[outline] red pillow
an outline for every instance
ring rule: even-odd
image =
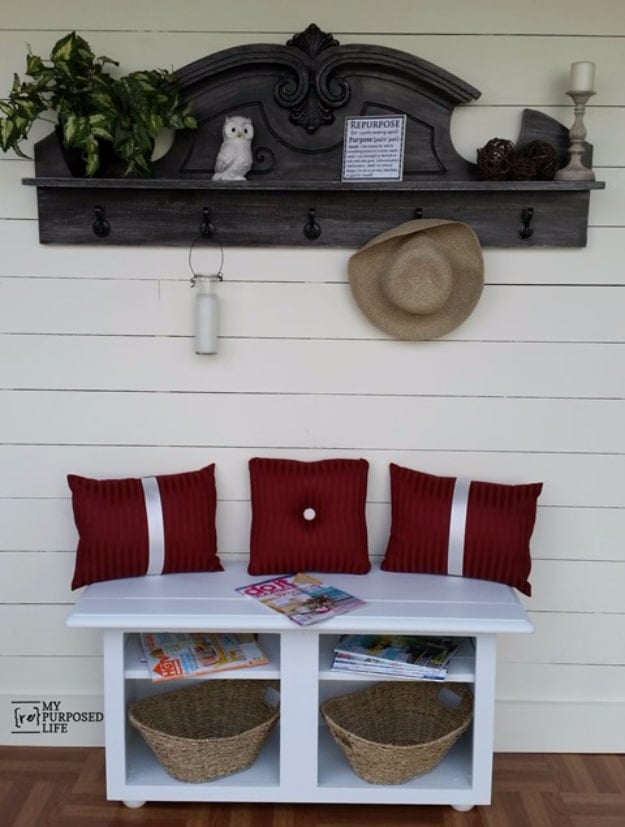
[[[215,466],[213,464],[197,471],[153,477],[97,480],[71,474],[67,478],[72,495],[74,517],[79,536],[72,589],[98,581],[152,574],[197,571],[223,571],[218,555],[215,524],[216,506]]]
[[[391,531],[384,559],[381,566],[384,570],[458,575],[501,582],[515,587],[528,596],[532,593],[528,579],[531,569],[530,542],[536,516],[537,499],[542,489],[542,483],[512,485],[437,476],[390,464],[391,492]]]
[[[370,570],[365,513],[368,465],[365,459],[331,459],[309,462],[285,459],[253,458],[249,462],[252,514],[249,573],[258,574],[306,571],[356,573],[366,573]]]

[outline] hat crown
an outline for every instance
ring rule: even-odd
[[[453,288],[453,268],[447,256],[425,233],[417,234],[399,247],[388,268],[381,276],[380,288],[390,303],[405,312],[417,315],[430,315],[440,310],[449,299]]]
[[[444,334],[455,328],[469,316],[479,299],[484,283],[484,265],[481,248],[475,232],[466,224],[446,219],[413,219],[375,237],[350,257],[348,265],[349,282],[358,305],[370,321],[389,334],[404,339],[430,339]]]

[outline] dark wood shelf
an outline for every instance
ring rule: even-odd
[[[197,130],[177,133],[170,151],[155,163],[154,179],[108,177],[81,179],[70,174],[55,132],[35,145],[35,176],[22,182],[37,189],[40,243],[148,245],[189,245],[201,233],[225,245],[262,246],[325,246],[359,247],[384,230],[418,217],[463,221],[472,226],[484,247],[585,246],[590,192],[606,186],[598,181],[484,180],[477,167],[458,155],[450,139],[450,120],[454,107],[480,97],[477,89],[433,64],[397,50],[357,44],[342,45],[313,25],[285,45],[253,44],[228,49],[195,62],[176,72],[183,99],[191,104],[200,124]],[[403,182],[340,181],[345,116],[379,117],[406,114]],[[253,166],[246,181],[212,181],[224,117],[230,114],[247,114],[254,122]],[[539,140],[552,144],[562,167],[568,159],[568,129],[553,119],[535,110],[524,110],[517,147]],[[586,144],[585,164],[592,165],[592,148]]]
[[[124,190],[198,190],[218,192],[274,191],[361,192],[382,192],[397,191],[420,192],[454,192],[461,191],[484,192],[555,192],[586,191],[605,188],[605,183],[600,181],[573,180],[569,181],[517,181],[463,180],[415,180],[396,182],[368,181],[364,182],[312,180],[290,182],[255,180],[222,182],[204,178],[160,179],[116,178],[42,177],[22,179],[22,184],[46,188]]]

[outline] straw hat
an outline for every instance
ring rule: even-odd
[[[418,340],[435,338],[452,330],[468,317],[479,300],[484,280],[482,251],[474,231],[467,224],[439,219],[418,219],[400,225],[374,238],[350,257],[348,264],[349,281],[357,304],[373,324],[396,338]]]

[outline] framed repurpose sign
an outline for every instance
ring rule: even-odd
[[[345,130],[342,175],[342,180],[347,181],[369,180],[392,181],[401,181],[403,174],[404,148],[406,123],[406,115],[391,115],[393,116],[349,117],[345,118]]]

